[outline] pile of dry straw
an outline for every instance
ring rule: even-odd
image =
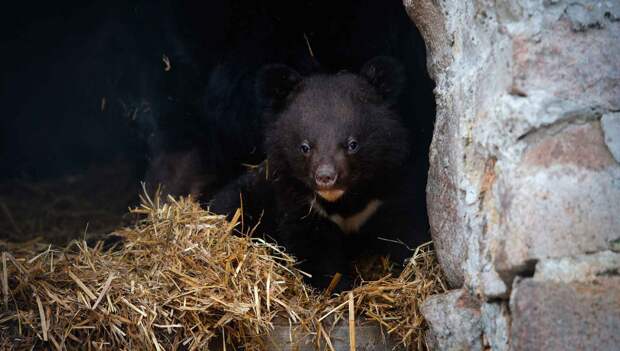
[[[2,307],[0,314],[0,345],[17,348],[47,345],[53,349],[115,348],[128,349],[207,349],[226,344],[247,349],[262,349],[264,337],[278,324],[290,325],[298,333],[307,333],[318,347],[330,349],[329,330],[339,322],[347,321],[352,311],[360,321],[370,319],[378,322],[384,331],[409,348],[423,348],[424,321],[417,307],[427,296],[444,290],[444,285],[433,253],[428,246],[418,248],[404,271],[397,277],[388,276],[376,281],[365,282],[350,293],[330,296],[312,290],[302,283],[302,273],[296,269],[294,260],[279,248],[256,238],[236,234],[242,225],[238,214],[232,222],[204,210],[191,199],[169,199],[165,202],[144,195],[142,206],[132,211],[143,216],[134,227],[115,232],[124,238],[124,245],[105,250],[100,243],[91,248],[83,241],[75,241],[64,249],[16,246],[4,243],[1,266]]]

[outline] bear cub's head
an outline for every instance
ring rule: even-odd
[[[284,65],[271,65],[262,69],[257,77],[256,86],[259,101],[266,108],[269,125],[266,131],[266,148],[270,165],[281,176],[286,176],[303,184],[308,192],[314,192],[327,201],[335,202],[349,193],[363,192],[366,188],[391,186],[385,184],[404,162],[408,152],[407,132],[401,124],[394,107],[404,84],[404,72],[399,63],[388,57],[377,57],[366,63],[359,74],[344,72],[332,75],[318,74],[304,78],[294,70]]]

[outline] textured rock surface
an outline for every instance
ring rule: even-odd
[[[618,112],[605,114],[601,119],[601,125],[603,130],[605,142],[609,150],[617,162],[620,162],[620,113]]]
[[[480,317],[481,319],[480,303],[466,292],[462,290],[454,290],[447,293],[436,295],[430,298],[422,305],[421,310],[429,325],[429,330],[426,337],[427,344],[434,349],[439,350],[477,350],[482,348],[481,337],[481,328]]]
[[[467,285],[490,297],[506,297],[513,277],[531,270],[535,260],[609,249],[609,241],[618,238],[618,208],[620,204],[620,167],[613,154],[617,149],[617,112],[620,108],[620,24],[620,1],[614,1],[429,1],[404,0],[405,7],[425,38],[429,51],[429,71],[436,82],[437,118],[431,156],[428,198],[432,234],[451,285],[456,286]]]
[[[580,326],[600,331],[604,334],[585,334],[603,343],[615,314],[600,309],[615,307],[609,297],[593,285],[589,292],[585,282],[598,282],[609,289],[615,280],[620,249],[620,41],[620,1],[556,0],[486,0],[464,1],[404,0],[405,8],[422,33],[427,45],[429,71],[436,83],[437,116],[431,152],[427,197],[431,230],[441,264],[452,287],[462,287],[482,299],[481,319],[482,345],[497,349],[540,349],[560,347],[562,327],[575,334]],[[561,302],[542,292],[542,287],[559,288],[564,297],[577,299],[574,305],[556,306],[555,324],[536,313]],[[527,328],[535,328],[539,321],[550,328],[550,342]],[[568,318],[573,313],[590,313],[599,317],[580,322]],[[506,308],[510,300],[511,306],[523,307],[518,315]],[[449,322],[446,314],[444,323],[436,319],[435,325],[459,326]],[[450,306],[452,300],[445,298],[434,303]],[[582,340],[573,340],[578,345],[592,345]],[[526,343],[527,332],[536,337]],[[514,281],[534,275],[533,279]],[[463,335],[453,330],[451,335]],[[532,299],[524,291],[534,294]]]
[[[593,254],[574,257],[566,257],[555,259],[551,259],[540,261],[536,266],[535,274],[533,278],[537,281],[560,282],[591,282],[595,281],[601,277],[610,276],[616,276],[620,277],[620,253],[616,253],[611,251],[604,251]]]
[[[427,191],[427,199],[429,211],[435,214],[429,217],[434,232],[433,237],[436,249],[449,254],[440,255],[441,263],[450,283],[455,286],[460,286],[463,282],[463,275],[460,267],[465,258],[465,239],[459,232],[461,217],[458,212],[458,199],[457,178],[454,171],[460,150],[450,145],[457,145],[455,138],[458,134],[458,126],[451,117],[460,108],[460,104],[447,92],[453,89],[451,82],[446,76],[448,67],[453,65],[454,58],[449,38],[446,20],[441,4],[429,1],[405,1],[406,10],[412,18],[425,39],[427,49],[429,73],[436,83],[436,97],[438,108],[434,135],[430,153],[430,160],[429,179],[437,180],[428,184],[432,191]],[[441,183],[441,189],[436,187]]]
[[[502,179],[496,191],[500,202],[500,230],[506,234],[496,240],[501,243],[495,253],[495,269],[503,273],[516,274],[530,263],[544,258],[568,256],[609,249],[610,242],[620,236],[620,186],[613,186],[620,178],[620,169],[603,142],[603,136],[598,122],[579,124],[573,121],[527,137],[538,140],[529,140],[520,163]]]
[[[531,279],[525,279],[516,283],[512,295],[510,304],[512,313],[511,344],[513,350],[617,350],[620,342],[620,277],[606,277],[591,283],[563,283],[535,281]]]
[[[509,338],[511,318],[507,302],[491,302],[489,303],[483,303],[481,311],[482,313],[481,322],[483,330],[483,347],[496,351],[500,351],[509,350]]]

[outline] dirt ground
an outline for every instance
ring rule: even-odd
[[[59,178],[42,181],[30,181],[26,179],[11,180],[0,184],[0,240],[15,242],[38,241],[62,245],[75,238],[83,238],[90,239],[100,237],[129,222],[128,208],[138,202],[139,184],[134,165],[122,162],[117,162],[110,164],[104,164],[91,167],[81,172]]]

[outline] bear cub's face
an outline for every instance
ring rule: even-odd
[[[257,80],[257,90],[259,98],[271,113],[271,123],[266,133],[266,147],[270,164],[278,173],[295,178],[326,201],[335,202],[348,193],[363,191],[364,187],[374,186],[386,179],[401,166],[408,152],[407,134],[393,108],[402,86],[404,74],[401,67],[395,60],[385,57],[378,57],[366,63],[359,74],[343,72],[333,75],[316,75],[304,78],[292,69],[282,65],[268,66],[261,71]]]

